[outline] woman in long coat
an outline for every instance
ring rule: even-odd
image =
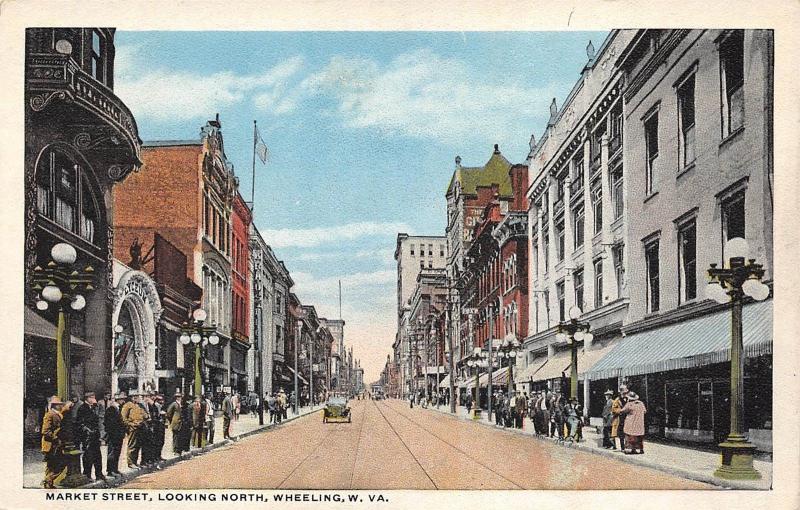
[[[634,454],[638,453],[643,454],[643,439],[645,432],[645,428],[644,421],[647,410],[644,404],[639,399],[635,393],[631,392],[628,395],[628,401],[620,413],[626,416],[624,424],[624,431],[626,438],[626,446],[631,450],[624,452]]]

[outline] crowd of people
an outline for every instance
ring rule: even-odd
[[[450,399],[449,391],[434,392],[430,392],[426,395],[425,390],[418,390],[409,394],[408,397],[411,409],[416,404],[424,408],[426,408],[431,405],[438,407],[442,405],[449,405]]]
[[[210,393],[185,400],[180,390],[176,391],[170,404],[165,406],[164,395],[151,391],[140,391],[133,389],[129,393],[119,392],[113,398],[109,393],[99,402],[94,392],[86,392],[82,401],[75,397],[65,402],[57,396],[50,397],[42,420],[41,437],[41,451],[44,455],[45,475],[42,485],[46,488],[75,486],[120,475],[119,465],[122,455],[123,442],[128,439],[125,458],[128,467],[152,466],[163,460],[162,456],[167,429],[172,433],[172,451],[178,455],[193,448],[201,448],[215,441],[215,415],[220,410],[223,420],[223,439],[231,439],[231,422],[237,420],[241,409],[241,397],[236,393],[224,392],[216,397]],[[104,471],[101,450],[103,442],[107,447]]]

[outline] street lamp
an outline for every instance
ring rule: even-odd
[[[58,243],[53,246],[50,254],[52,259],[44,268],[37,266],[33,269],[32,288],[39,293],[36,303],[36,308],[41,311],[47,310],[51,304],[55,305],[58,315],[56,334],[56,367],[57,395],[64,401],[69,398],[70,362],[70,346],[68,329],[67,304],[71,310],[78,312],[85,308],[86,300],[80,292],[93,290],[94,269],[88,265],[81,271],[71,268],[77,258],[77,253],[74,247],[66,243]]]
[[[191,343],[195,346],[194,379],[194,396],[198,397],[202,395],[202,388],[203,384],[201,367],[202,349],[208,345],[217,345],[221,342],[216,330],[216,325],[204,326],[207,315],[206,311],[201,308],[197,308],[192,315],[192,323],[184,322],[181,328],[181,333],[179,340],[183,346],[187,346]]]
[[[507,359],[508,369],[508,391],[510,392],[513,387],[513,368],[517,356],[521,355],[520,348],[521,344],[514,333],[508,333],[504,338],[500,346],[499,346],[497,355],[501,363],[502,363],[503,358]]]
[[[482,365],[484,358],[484,351],[479,347],[475,347],[472,354],[466,358],[466,364],[470,369],[474,369],[475,379],[475,397],[473,401],[473,419],[478,420],[481,414],[479,394],[479,384],[480,366]]]
[[[710,281],[706,289],[706,296],[722,304],[731,303],[730,404],[730,431],[725,441],[719,445],[721,449],[721,464],[714,473],[716,477],[728,479],[760,479],[761,475],[753,466],[753,454],[755,447],[742,432],[743,424],[743,380],[744,364],[742,330],[742,308],[744,296],[749,296],[758,301],[763,301],[770,295],[770,288],[761,281],[765,272],[762,265],[756,263],[754,258],[746,261],[750,247],[744,238],[732,238],[725,244],[725,250],[728,260],[724,268],[717,268],[717,264],[711,264],[708,273]]]
[[[589,332],[590,326],[588,322],[579,319],[582,314],[581,308],[573,305],[569,310],[569,316],[570,320],[559,323],[556,337],[559,342],[564,342],[569,343],[571,350],[570,399],[577,399],[578,385],[577,346],[578,342],[583,341],[589,344],[593,338],[593,334]]]

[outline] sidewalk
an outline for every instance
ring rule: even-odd
[[[474,421],[488,427],[498,428],[513,433],[528,435],[536,440],[549,442],[553,444],[585,451],[668,473],[685,478],[733,489],[758,490],[770,490],[772,483],[772,461],[754,460],[754,467],[762,474],[762,479],[755,481],[740,481],[726,480],[714,477],[713,474],[720,462],[720,454],[688,448],[645,441],[645,455],[626,455],[617,450],[609,450],[602,448],[602,434],[598,434],[593,427],[583,427],[584,440],[579,443],[559,443],[554,439],[535,435],[533,424],[527,416],[524,420],[523,429],[506,428],[500,427],[488,421],[488,413],[484,410],[479,421],[473,420],[464,407],[457,406],[455,417],[465,421]],[[427,409],[452,416],[449,411],[449,406],[443,405],[439,408],[432,406]]]
[[[172,450],[172,433],[167,428],[165,436],[165,444],[162,450],[162,457],[166,460],[154,467],[144,468],[128,468],[126,458],[127,439],[123,443],[119,466],[122,477],[109,478],[107,482],[99,481],[84,486],[84,488],[102,488],[114,486],[129,480],[144,473],[159,469],[172,464],[229,444],[230,440],[223,440],[222,426],[223,422],[222,416],[217,416],[215,420],[214,442],[201,449],[193,447],[190,452],[184,452],[179,458]],[[44,472],[44,464],[40,450],[36,448],[25,448],[23,454],[23,488],[40,488]],[[241,414],[238,420],[231,421],[231,434],[234,440],[240,439],[267,429],[276,425],[269,424],[269,413],[264,412],[264,426],[258,426],[258,416]],[[317,404],[313,409],[309,407],[300,407],[298,415],[293,415],[291,408],[284,423],[314,412],[320,412],[323,406]],[[101,451],[103,462],[103,470],[106,471],[107,447],[103,444]]]

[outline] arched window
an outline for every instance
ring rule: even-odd
[[[53,221],[63,228],[81,237],[94,245],[99,222],[99,214],[92,187],[86,175],[85,169],[66,153],[53,147],[45,151],[40,158],[36,172],[37,208],[39,214]]]

